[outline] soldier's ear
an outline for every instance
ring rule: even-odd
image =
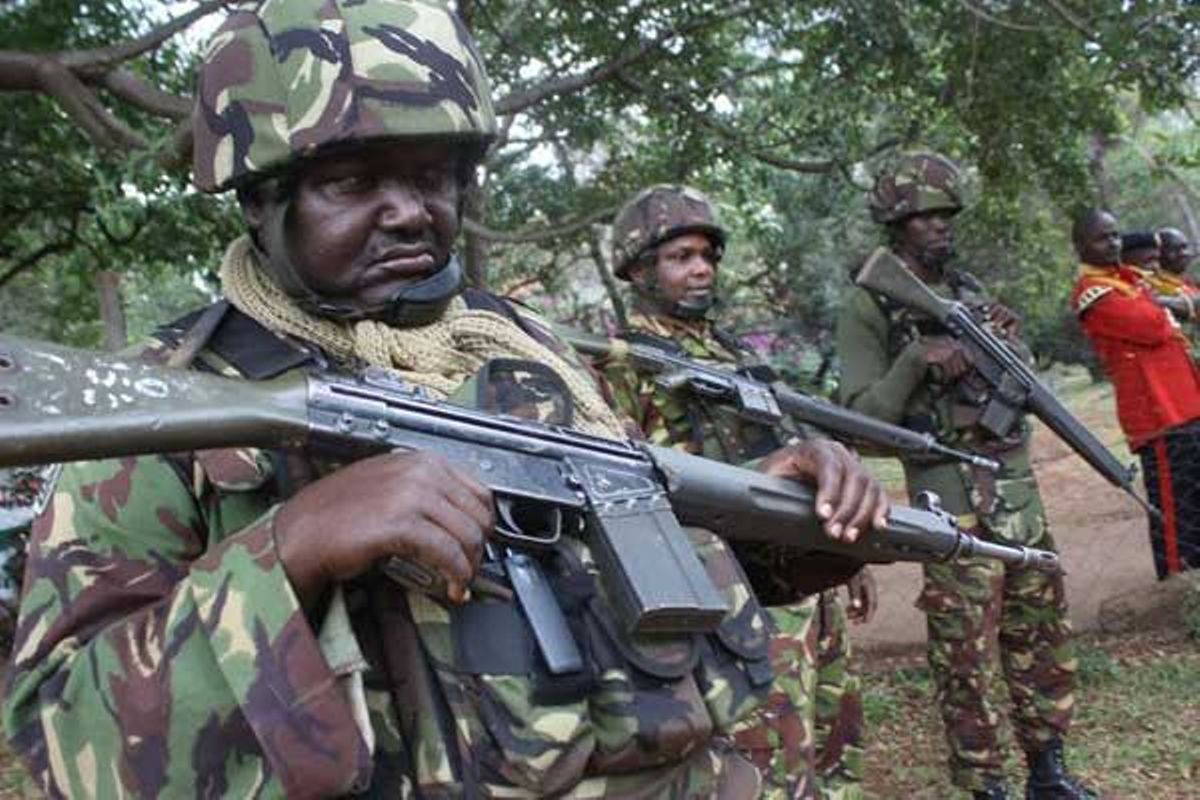
[[[632,264],[629,268],[628,274],[632,283],[639,285],[643,283],[647,270],[652,266],[643,260],[639,260]]]
[[[264,193],[261,186],[248,186],[237,189],[237,198],[244,222],[251,231],[255,231],[261,226],[264,216]]]

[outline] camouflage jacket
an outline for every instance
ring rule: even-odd
[[[618,409],[634,419],[646,437],[656,444],[671,446],[726,463],[743,464],[765,456],[785,442],[810,435],[806,428],[789,421],[774,429],[742,419],[730,406],[696,397],[685,388],[672,392],[655,382],[653,375],[637,372],[629,362],[600,361],[597,366],[601,368]],[[817,558],[784,546],[772,546],[755,543],[734,543],[734,549],[760,600],[768,606],[786,605],[823,588],[841,583],[857,570],[857,565]],[[673,347],[700,363],[733,368],[759,364],[757,355],[740,345],[734,336],[718,330],[709,321],[685,321],[638,311],[631,315],[625,336],[634,340],[640,337],[657,346]]]
[[[616,797],[683,798],[751,796],[759,782],[753,767],[724,744],[721,733],[752,710],[770,685],[767,626],[733,557],[715,536],[692,531],[701,559],[734,610],[713,636],[641,640],[615,626],[587,546],[575,538],[543,563],[589,665],[582,674],[559,679],[546,674],[516,604],[487,597],[454,608],[371,573],[341,586],[341,599],[320,619],[307,619],[283,571],[272,534],[272,518],[282,500],[311,474],[327,469],[298,451],[217,450],[82,463],[65,469],[51,505],[34,527],[27,583],[4,709],[4,728],[48,796],[326,796],[356,792],[402,797]],[[312,369],[324,355],[276,336],[234,312],[200,353],[195,368],[266,378],[291,369]],[[163,359],[163,347],[152,346],[144,357]]]
[[[783,428],[775,430],[742,419],[728,405],[700,401],[685,388],[671,393],[656,383],[653,376],[638,372],[627,363],[600,362],[600,366],[618,408],[633,419],[646,437],[656,444],[676,447],[726,463],[742,464],[767,454],[798,433]],[[686,321],[637,311],[630,315],[628,329],[622,334],[631,339],[643,338],[654,345],[677,351],[703,364],[735,368],[758,363],[756,355],[739,344],[733,336],[720,331],[708,320]]]
[[[925,490],[937,492],[947,510],[959,516],[962,526],[981,529],[1009,541],[1034,545],[1046,531],[1044,515],[1029,457],[1030,426],[1024,417],[1006,438],[997,439],[976,424],[990,395],[990,388],[979,374],[971,370],[961,380],[948,384],[926,369],[921,350],[921,338],[928,335],[950,335],[938,323],[856,286],[848,292],[838,319],[837,347],[841,368],[840,401],[848,407],[889,422],[932,434],[949,445],[990,454],[1004,465],[999,475],[940,458],[906,456],[902,459],[910,498]],[[991,302],[978,281],[964,273],[949,273],[947,281],[930,288],[945,296],[951,296],[974,308]],[[1013,342],[1019,352],[1029,355],[1023,343]]]

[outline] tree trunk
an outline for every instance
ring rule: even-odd
[[[113,271],[104,270],[97,273],[96,280],[96,287],[99,298],[101,318],[103,323],[105,347],[110,351],[119,351],[127,345],[127,326],[121,300],[120,289],[121,275]]]
[[[487,251],[487,242],[482,238],[464,230],[463,237],[463,263],[468,283],[477,288],[486,289],[488,284],[486,267]],[[476,183],[467,188],[463,215],[482,224],[486,224],[486,209],[487,201],[485,189]]]
[[[1112,147],[1112,142],[1108,136],[1103,133],[1097,132],[1092,135],[1091,152],[1089,163],[1089,170],[1092,176],[1096,194],[1096,205],[1101,208],[1110,209],[1113,198],[1113,192],[1111,182],[1106,163],[1107,152]]]
[[[1200,223],[1187,192],[1182,188],[1177,188],[1174,193],[1176,201],[1186,224],[1188,238],[1192,242],[1194,248],[1200,241]]]
[[[628,328],[628,317],[621,291],[609,266],[602,240],[605,234],[605,227],[597,226],[595,234],[589,238],[589,249],[598,273],[611,303],[619,329],[623,331]]]

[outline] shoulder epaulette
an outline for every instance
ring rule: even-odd
[[[1081,315],[1089,308],[1106,295],[1114,291],[1114,287],[1099,283],[1095,283],[1082,290],[1074,300],[1074,311],[1077,315]]]

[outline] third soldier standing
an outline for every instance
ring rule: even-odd
[[[1095,797],[1068,774],[1061,754],[1074,706],[1075,661],[1072,652],[1062,576],[968,558],[957,562],[924,565],[924,587],[917,604],[927,615],[928,653],[948,742],[953,783],[981,798],[1008,798],[998,740],[999,712],[992,698],[998,655],[1013,702],[1013,727],[1030,769],[1026,797],[1035,799]],[[1023,419],[1008,437],[994,438],[979,423],[990,389],[974,369],[966,349],[938,323],[859,287],[849,293],[839,317],[837,342],[842,368],[841,399],[851,409],[931,434],[948,444],[991,455],[1004,465],[999,475],[938,458],[902,458],[909,496],[928,489],[940,495],[945,509],[959,518],[960,527],[982,538],[1055,550],[1029,460],[1030,426]],[[879,175],[869,199],[873,219],[885,227],[888,245],[916,276],[938,293],[968,304],[994,332],[1022,353],[1016,315],[988,297],[976,279],[948,266],[954,254],[953,218],[962,208],[957,166],[935,153],[908,153]]]

